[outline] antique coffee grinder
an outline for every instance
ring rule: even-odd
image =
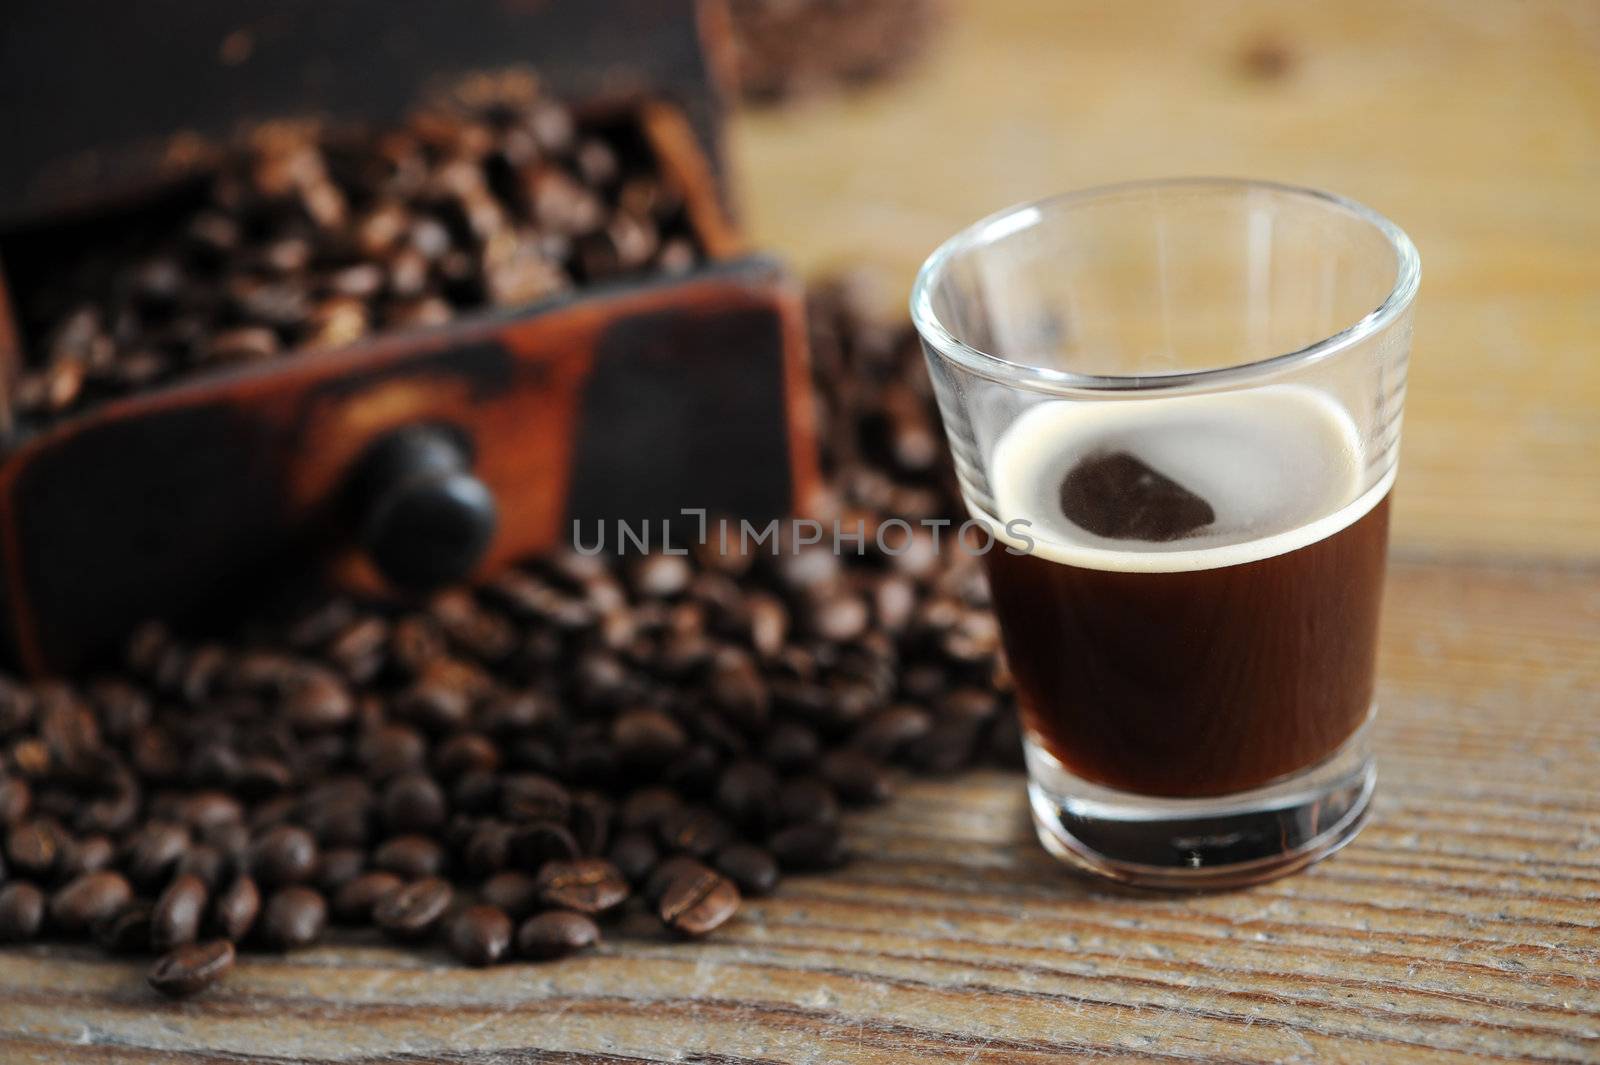
[[[383,128],[420,104],[504,71],[536,70],[543,90],[572,102],[586,121],[623,128],[680,200],[698,256],[693,268],[590,284],[520,306],[497,308],[190,376],[36,424],[8,416],[0,446],[0,645],[13,664],[39,674],[85,667],[113,655],[131,627],[149,616],[184,624],[219,616],[264,583],[308,578],[372,596],[409,597],[563,542],[575,518],[664,519],[687,507],[763,520],[803,508],[816,483],[800,291],[771,260],[746,254],[729,206],[720,142],[719,78],[727,60],[725,13],[714,0],[552,0],[543,4],[271,1],[179,5],[185,16],[154,24],[137,7],[26,0],[8,13],[0,44],[0,92],[8,151],[0,158],[0,375],[7,400],[40,349],[14,305],[56,259],[170,202],[262,123],[302,119]]]

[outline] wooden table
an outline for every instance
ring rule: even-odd
[[[1372,820],[1351,847],[1307,873],[1248,891],[1193,897],[1138,895],[1073,880],[1032,841],[1018,777],[998,773],[907,785],[897,803],[852,822],[856,861],[832,877],[795,879],[702,945],[671,943],[640,925],[621,928],[597,955],[550,965],[463,971],[444,956],[369,945],[318,948],[282,959],[250,954],[223,986],[188,1004],[160,1001],[142,985],[140,968],[82,949],[40,947],[0,954],[0,1061],[22,1061],[361,1060],[482,1054],[491,1062],[976,1062],[1049,1061],[1092,1052],[1120,1058],[1349,1061],[1600,1060],[1600,572],[1583,565],[1436,562],[1411,558],[1394,566],[1383,661],[1380,790]]]
[[[1060,187],[1179,171],[1249,173],[1326,185],[1374,203],[1414,232],[1426,263],[1382,662],[1379,793],[1372,822],[1345,852],[1303,875],[1247,891],[1195,897],[1137,895],[1072,880],[1032,842],[1018,778],[1000,773],[905,785],[897,803],[852,821],[857,860],[836,876],[794,879],[703,945],[673,944],[639,924],[617,930],[599,954],[549,966],[463,971],[441,955],[346,943],[279,958],[249,955],[223,987],[192,1003],[157,1002],[133,965],[54,946],[0,953],[0,1061],[466,1060],[505,1062],[980,1062],[1179,1059],[1384,1062],[1513,1059],[1600,1062],[1600,359],[1600,8],[1588,2],[1094,3],[988,0],[959,9],[941,55],[905,84],[860,98],[744,120],[737,143],[756,234],[811,269],[859,260],[885,267],[896,304],[921,254],[965,221],[1003,203]],[[1252,48],[1284,56],[1281,78],[1245,75],[1239,56]]]

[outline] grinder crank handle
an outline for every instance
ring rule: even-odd
[[[418,424],[395,429],[369,446],[357,463],[349,485],[360,542],[378,571],[398,589],[421,593],[465,578],[480,563],[496,529],[497,507],[491,491],[472,472],[473,444],[463,431],[445,424]]]

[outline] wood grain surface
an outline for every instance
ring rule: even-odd
[[[672,943],[641,918],[617,926],[599,954],[550,965],[463,970],[445,956],[355,941],[280,957],[248,954],[225,984],[190,1003],[167,1003],[143,986],[142,965],[108,959],[87,948],[33,947],[0,953],[0,1059],[6,1062],[467,1059],[506,1062],[1042,1062],[1095,1054],[1109,1060],[1348,1061],[1600,1061],[1600,567],[1398,561],[1390,577],[1378,736],[1381,780],[1373,818],[1352,846],[1307,873],[1246,891],[1190,897],[1132,893],[1072,878],[1032,840],[1019,776],[986,772],[951,781],[907,781],[896,803],[851,821],[854,862],[834,876],[792,879],[703,944]]]
[[[1196,1060],[1381,1062],[1600,1061],[1600,358],[1600,7],[1587,1],[1342,0],[1338,3],[975,1],[956,5],[941,51],[909,81],[857,98],[742,119],[734,145],[756,244],[791,252],[806,271],[861,262],[886,269],[894,309],[921,255],[963,223],[1007,202],[1069,186],[1177,172],[1237,172],[1323,185],[1373,203],[1411,230],[1425,263],[1381,665],[1380,781],[1373,819],[1349,849],[1302,875],[1245,891],[1190,897],[1137,894],[1071,878],[1030,837],[1019,776],[988,772],[943,782],[907,780],[894,804],[851,821],[855,861],[835,876],[793,879],[702,945],[668,942],[639,919],[615,928],[599,953],[557,964],[464,971],[442,955],[350,941],[283,957],[249,954],[224,985],[190,1003],[166,1003],[143,987],[142,968],[83,948],[33,947],[0,952],[0,1062],[376,1061],[826,1063]],[[1282,54],[1282,76],[1251,75],[1250,51]]]

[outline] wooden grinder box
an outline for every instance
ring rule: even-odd
[[[284,118],[386,124],[444,89],[501,69],[537,68],[544,90],[571,101],[583,119],[627,127],[677,196],[699,257],[689,270],[591,283],[534,303],[465,313],[442,325],[379,331],[346,345],[206,371],[37,422],[10,419],[0,458],[0,637],[6,656],[33,673],[82,668],[114,654],[130,628],[144,618],[206,619],[262,584],[309,574],[368,595],[412,595],[564,541],[574,519],[661,519],[687,506],[763,520],[802,507],[815,482],[800,293],[773,262],[745,254],[729,211],[719,152],[717,74],[727,55],[724,11],[709,0],[561,0],[542,4],[306,3],[178,4],[171,24],[147,25],[149,13],[67,0],[15,5],[0,47],[0,85],[9,154],[0,162],[0,263],[17,297],[34,281],[36,260],[89,233],[114,231],[216,164],[238,132]],[[0,289],[0,365],[10,398],[42,354],[10,297]],[[116,41],[118,55],[83,55]]]

